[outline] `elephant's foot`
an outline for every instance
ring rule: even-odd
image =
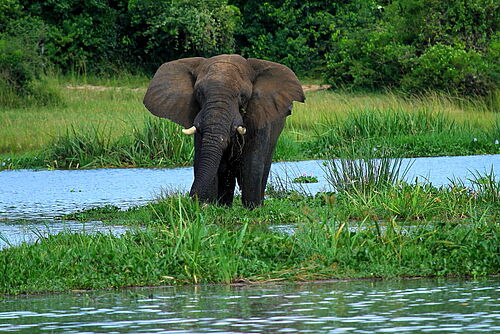
[[[263,205],[263,199],[256,199],[250,200],[243,198],[242,201],[242,203],[244,207],[251,210],[252,209],[259,207]]]

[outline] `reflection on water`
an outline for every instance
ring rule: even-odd
[[[256,286],[199,286],[138,289],[107,292],[92,292],[10,298],[0,302],[0,331],[20,332],[97,333],[294,333],[353,333],[430,332],[445,333],[468,332],[500,332],[499,279],[475,281],[434,280],[419,279],[394,281],[348,281],[323,283]]]
[[[107,169],[60,171],[35,171],[21,170],[0,172],[0,221],[19,219],[48,219],[87,208],[112,204],[124,208],[145,203],[151,200],[164,189],[188,190],[193,180],[192,168],[180,168],[176,169]],[[447,157],[408,159],[404,164],[414,161],[408,176],[408,180],[414,180],[416,176],[424,177],[437,186],[448,183],[448,179],[453,177],[464,179],[471,176],[470,171],[486,172],[493,168],[498,171],[500,164],[500,155],[483,156]],[[304,172],[318,176],[319,183],[305,185],[306,189],[313,193],[328,188],[324,175],[321,161],[304,161],[298,162],[274,163],[272,169],[273,174],[282,176],[286,174],[292,177]]]

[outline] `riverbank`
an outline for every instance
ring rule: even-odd
[[[116,80],[105,82],[82,81],[82,78],[54,78],[48,83],[61,93],[61,101],[58,105],[0,109],[0,121],[4,126],[0,140],[0,169],[34,168],[39,169],[61,169],[115,167],[177,167],[191,164],[193,152],[192,138],[182,135],[178,126],[169,121],[156,118],[150,115],[141,104],[147,82],[146,78],[126,78],[122,88]],[[339,157],[355,157],[378,156],[407,157],[457,155],[494,154],[500,153],[500,117],[496,106],[486,102],[458,99],[443,95],[431,94],[424,97],[411,97],[388,93],[359,93],[337,92],[320,90],[306,93],[307,99],[305,104],[296,104],[278,143],[274,157],[275,161],[284,161]]]
[[[499,232],[498,228],[500,184],[492,174],[477,174],[471,186],[466,186],[458,180],[448,186],[436,187],[429,184],[409,184],[401,181],[344,185],[338,184],[337,192],[309,196],[290,188],[281,188],[278,182],[270,188],[265,206],[251,211],[244,209],[238,199],[232,208],[223,208],[210,205],[206,207],[182,195],[164,195],[154,203],[124,210],[109,206],[81,212],[64,218],[82,221],[104,220],[112,224],[129,224],[132,229],[119,237],[103,233],[87,234],[61,233],[43,238],[34,244],[24,244],[0,250],[0,294],[20,294],[61,291],[159,285],[213,283],[252,283],[357,278],[383,278],[425,276],[484,276],[497,274],[500,267]]]

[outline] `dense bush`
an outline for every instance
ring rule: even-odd
[[[218,53],[232,51],[233,32],[238,15],[238,8],[227,5],[227,0],[206,0],[194,2],[187,0],[150,0],[146,1],[130,0],[35,0],[25,2],[26,11],[32,15],[41,18],[47,25],[46,55],[52,62],[65,71],[74,70],[81,72],[104,73],[114,72],[123,68],[130,69],[139,67],[144,71],[155,67],[165,61],[185,56],[204,55],[208,56]]]
[[[90,71],[100,73],[103,65],[110,66],[120,62],[120,52],[122,48],[119,38],[120,27],[123,25],[119,23],[120,10],[126,9],[126,1],[93,0],[89,1],[79,0],[21,0],[26,12],[33,16],[38,17],[44,21],[47,27],[47,38],[44,48],[44,53],[49,60],[63,70]]]
[[[264,2],[255,0],[251,1],[231,1],[240,8],[242,15],[240,27],[236,32],[237,49],[245,56],[254,57],[280,62],[290,67],[302,75],[311,76],[324,66],[324,55],[328,49],[331,34],[335,31],[334,16],[338,9],[339,5],[333,2],[324,1],[278,0]]]
[[[411,58],[415,51],[414,47],[398,43],[391,42],[391,37],[386,31],[365,31],[361,30],[352,33],[347,36],[339,36],[332,47],[332,52],[326,55],[327,65],[327,69],[325,73],[325,77],[327,81],[336,87],[344,87],[365,88],[374,89],[384,87],[397,87],[405,74]]]
[[[472,50],[467,51],[461,47],[445,45],[439,43],[430,47],[419,57],[412,60],[414,63],[410,71],[402,80],[402,88],[413,92],[431,90],[451,91],[453,93],[457,93],[475,95],[486,95],[494,88],[492,78],[488,76],[488,63],[484,60],[479,52]]]
[[[18,22],[19,26],[24,26],[24,29],[16,34],[0,34],[0,79],[5,82],[14,89],[20,92],[27,92],[31,81],[39,75],[42,69],[42,58],[38,51],[38,45],[42,38],[41,27],[42,29],[42,23],[34,21],[23,20]]]
[[[184,57],[195,56],[210,56],[234,51],[233,35],[239,16],[239,11],[237,7],[228,5],[226,0],[202,0],[194,2],[187,0],[175,0],[151,1],[129,0],[128,5],[128,12],[133,33],[128,37],[132,39],[135,49],[135,55],[147,63],[153,65],[151,69],[155,69],[158,65],[168,60]]]

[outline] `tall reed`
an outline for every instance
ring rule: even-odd
[[[58,168],[82,168],[103,165],[112,165],[116,163],[112,148],[113,144],[108,129],[104,126],[91,127],[86,129],[77,130],[73,125],[62,135],[55,138],[45,151],[46,158],[51,166]]]
[[[192,138],[183,134],[178,125],[166,120],[150,117],[146,117],[143,123],[142,127],[135,126],[132,131],[132,136],[124,136],[119,139],[115,146],[120,157],[120,161],[125,164],[129,164],[135,166],[148,166],[152,164],[161,166],[166,165],[170,166],[175,165],[185,165],[191,162],[193,155],[193,147]]]
[[[468,121],[457,122],[440,112],[432,112],[426,109],[414,111],[409,111],[398,109],[388,109],[383,111],[368,109],[362,109],[350,113],[343,117],[333,117],[316,126],[312,140],[305,143],[306,150],[327,157],[331,156],[344,157],[353,151],[357,157],[363,157],[367,151],[379,151],[378,156],[382,156],[381,152],[388,154],[393,157],[409,157],[443,155],[462,155],[500,152],[500,145],[497,144],[500,137],[500,132],[497,124],[486,128],[479,128]]]

